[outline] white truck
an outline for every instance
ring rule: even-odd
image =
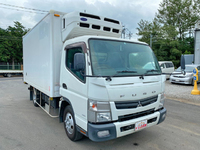
[[[11,77],[12,75],[21,74],[23,73],[23,70],[0,70],[0,75],[3,75],[5,77]]]
[[[23,48],[24,82],[30,85],[30,100],[33,100],[34,106],[39,106],[52,117],[59,117],[60,122],[64,122],[64,127],[67,135],[73,142],[81,139],[83,135],[87,136],[93,141],[105,141],[124,136],[163,122],[166,116],[166,110],[164,106],[165,75],[162,75],[158,62],[151,48],[145,43],[128,40],[120,38],[122,30],[122,26],[120,22],[116,20],[96,15],[78,12],[66,13],[51,10],[44,18],[23,37]]]

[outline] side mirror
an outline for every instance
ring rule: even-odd
[[[74,56],[74,69],[77,71],[81,71],[85,69],[85,58],[83,53],[76,53]]]
[[[185,59],[183,54],[181,57],[181,71],[184,76],[186,74],[185,69]]]
[[[184,70],[180,72],[183,74],[184,76],[186,73]]]
[[[183,54],[181,57],[181,65],[180,63],[181,67],[181,70],[185,70],[185,59]]]

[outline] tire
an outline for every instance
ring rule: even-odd
[[[72,107],[68,105],[68,106],[65,107],[64,114],[63,113],[64,121],[64,126],[66,133],[68,137],[71,141],[77,141],[81,139],[82,139],[83,135],[78,131],[76,125],[73,111]]]
[[[4,72],[3,77],[7,77],[7,74],[5,73]]]
[[[12,77],[12,75],[13,74],[9,73],[8,72],[7,77]]]
[[[39,107],[39,105],[37,103],[39,103],[39,94],[38,94],[38,90],[35,89],[35,88],[33,89],[33,104],[35,107]],[[38,102],[36,103],[36,102]]]
[[[194,86],[194,80],[192,78],[191,85]]]

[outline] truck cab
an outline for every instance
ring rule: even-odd
[[[123,136],[137,131],[143,128],[152,126],[162,122],[165,118],[166,109],[164,107],[164,88],[165,76],[161,75],[161,71],[157,60],[152,50],[147,44],[140,42],[133,42],[129,40],[99,36],[83,36],[70,40],[66,41],[63,48],[61,63],[60,84],[60,93],[64,98],[61,102],[61,107],[64,100],[63,107],[66,107],[66,100],[73,110],[77,128],[81,131],[93,141],[101,141],[108,140]],[[64,117],[62,120],[66,123],[68,118]],[[63,109],[60,113],[66,116]]]

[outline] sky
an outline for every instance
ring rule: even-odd
[[[36,9],[47,11],[51,10],[55,10],[68,13],[70,12],[77,11],[84,12],[96,15],[103,16],[113,19],[121,21],[124,26],[132,33],[132,39],[136,40],[140,37],[136,36],[138,24],[142,18],[144,20],[152,21],[155,16],[159,7],[159,4],[164,0],[0,0],[0,27],[5,29],[9,26],[13,26],[15,21],[19,21],[23,26],[27,28],[31,28],[41,20],[48,12],[36,11],[38,12],[31,10]],[[31,8],[31,9],[23,9],[19,8],[20,7]],[[13,6],[19,6],[19,7],[12,7]],[[7,6],[11,4],[12,6]]]

